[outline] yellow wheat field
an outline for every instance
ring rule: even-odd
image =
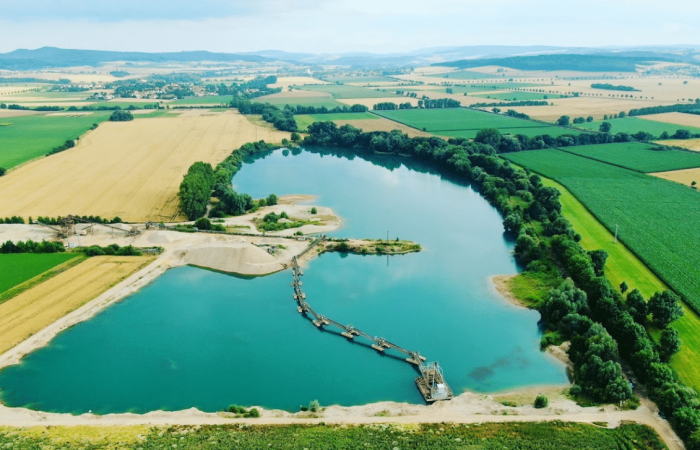
[[[676,124],[680,126],[686,126],[700,128],[700,115],[691,114],[675,112],[670,113],[658,114],[641,116],[639,117],[643,119],[666,123]]]
[[[34,161],[0,178],[0,216],[36,216],[96,215],[109,218],[118,216],[127,221],[169,221],[179,219],[177,193],[183,177],[192,163],[202,161],[215,165],[244,143],[253,141],[280,142],[291,134],[253,125],[236,111],[230,111],[173,117],[139,119],[129,122],[106,122],[82,138],[80,145],[61,153]]]
[[[694,151],[700,151],[700,139],[688,139],[686,140],[669,140],[657,141],[656,143],[663,145],[672,146],[676,146],[688,149]]]
[[[24,292],[0,305],[0,353],[3,353],[67,314],[93,299],[113,285],[126,278],[152,261],[151,257],[102,256],[90,258],[60,274]]]
[[[654,173],[649,174],[661,178],[683,184],[689,186],[694,182],[700,183],[700,168],[694,168],[690,169],[684,169],[680,170]]]
[[[385,118],[376,118],[378,119],[356,120],[335,120],[334,122],[339,126],[347,124],[357,128],[361,129],[365,132],[378,131],[388,131],[399,130],[411,137],[432,137],[433,135],[407,126]]]

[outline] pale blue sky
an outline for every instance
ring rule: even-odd
[[[292,0],[229,0],[0,0],[0,52],[45,46],[134,51],[166,51],[201,50],[236,52],[275,49],[290,51],[339,53],[352,51],[399,52],[435,46],[481,45],[485,44],[586,46],[700,44],[700,2],[688,0],[580,0],[460,0]]]

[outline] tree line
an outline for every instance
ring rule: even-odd
[[[686,112],[699,109],[700,107],[700,98],[696,99],[694,104],[679,104],[664,106],[645,107],[641,108],[633,109],[629,111],[629,116],[638,116],[645,115],[658,114],[672,112]]]
[[[640,90],[630,86],[618,85],[614,85],[607,83],[591,83],[591,88],[608,90],[625,91],[635,91],[640,92]]]
[[[627,305],[622,300],[622,292],[612,286],[605,276],[605,262],[608,255],[603,251],[586,252],[579,243],[581,239],[561,213],[560,193],[557,189],[544,186],[539,176],[514,167],[507,161],[497,157],[501,143],[495,130],[482,130],[473,142],[463,139],[451,139],[447,142],[437,137],[422,137],[410,138],[398,131],[365,133],[349,125],[338,126],[331,122],[316,122],[309,127],[309,134],[303,143],[310,145],[342,147],[360,155],[377,152],[407,155],[432,163],[440,169],[466,179],[477,186],[483,196],[498,209],[504,218],[504,230],[516,237],[516,256],[528,271],[551,274],[561,280],[559,287],[551,290],[539,309],[548,330],[558,332],[563,338],[571,341],[570,357],[574,365],[574,395],[583,394],[597,401],[618,402],[631,398],[632,392],[617,361],[620,356],[630,364],[637,378],[647,386],[650,396],[669,419],[673,427],[689,446],[700,444],[700,403],[696,392],[683,384],[667,362],[680,346],[678,335],[669,325],[682,314],[677,297],[672,291],[657,292],[647,304],[637,290],[627,293]],[[647,313],[651,313],[653,322],[664,330],[658,344],[653,341],[644,327]]]
[[[248,98],[241,96],[237,96],[230,102],[230,106],[238,109],[241,114],[260,114],[265,121],[272,124],[278,129],[282,131],[298,131],[298,126],[294,117],[294,112],[290,109],[281,109],[277,106],[266,103],[251,102]]]
[[[546,106],[550,103],[546,101],[524,100],[523,101],[503,102],[479,103],[472,104],[468,107],[473,108],[498,107],[508,107],[531,106]]]
[[[36,242],[31,240],[23,241],[18,241],[16,244],[9,240],[0,245],[0,254],[36,253],[52,253],[65,252],[65,248],[62,242],[47,242],[49,241]]]
[[[457,108],[461,107],[460,102],[455,100],[446,98],[440,99],[432,99],[424,98],[418,101],[418,106],[415,107],[409,102],[397,104],[393,102],[383,102],[373,105],[373,110],[388,110],[407,109],[422,108],[426,109],[445,108]]]
[[[238,171],[242,165],[244,159],[252,155],[278,148],[278,146],[261,141],[253,143],[246,143],[217,165],[215,170],[208,163],[196,162],[190,167],[181,184],[178,195],[180,200],[180,210],[191,220],[195,220],[205,215],[212,196],[218,199],[211,209],[209,217],[223,217],[227,215],[240,215],[256,207],[277,204],[277,196],[273,194],[266,198],[255,202],[250,195],[236,192],[232,186],[232,178]]]

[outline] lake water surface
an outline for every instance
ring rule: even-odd
[[[5,404],[55,412],[86,413],[144,412],[158,409],[175,410],[195,407],[212,412],[233,403],[294,410],[316,398],[323,404],[352,405],[385,400],[423,402],[413,382],[417,370],[401,359],[378,353],[364,345],[354,344],[333,333],[320,331],[298,314],[292,296],[291,271],[255,278],[242,278],[189,267],[172,269],[148,286],[96,316],[61,333],[49,345],[26,356],[21,364],[0,371],[0,396]],[[245,164],[233,181],[236,189],[257,198],[271,194],[317,194],[314,204],[332,207],[345,223],[333,236],[367,238],[413,239],[424,247],[423,252],[393,257],[326,254],[310,262],[303,278],[307,300],[318,312],[439,361],[455,394],[467,389],[486,393],[521,386],[567,382],[564,365],[539,351],[538,313],[511,305],[493,291],[490,275],[516,273],[511,244],[504,238],[500,214],[470,187],[447,180],[408,160],[381,157],[371,161],[335,156],[328,153],[276,151]]]

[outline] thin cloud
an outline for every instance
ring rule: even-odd
[[[418,48],[475,45],[538,45],[573,46],[700,44],[700,22],[694,19],[700,16],[700,5],[679,0],[666,0],[665,7],[660,9],[652,0],[590,0],[583,9],[580,4],[550,0],[492,0],[488,2],[464,0],[265,0],[248,1],[198,0],[193,1],[159,0],[0,0],[0,52],[46,46],[137,51],[161,51],[206,50],[224,52],[242,52],[268,49],[318,53],[367,52],[386,53],[410,51]]]

